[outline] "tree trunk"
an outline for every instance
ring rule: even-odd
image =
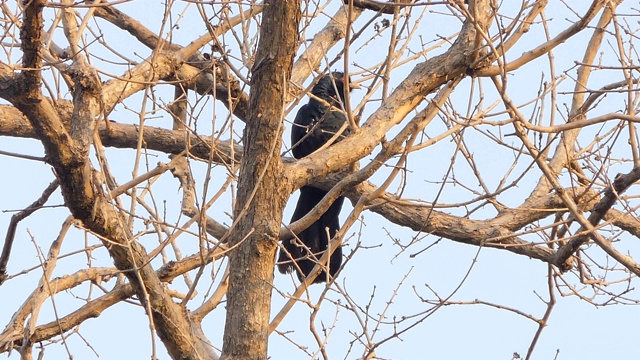
[[[245,145],[238,182],[238,196],[234,211],[236,222],[230,241],[230,274],[222,359],[226,360],[237,359],[266,359],[275,253],[283,210],[291,190],[291,184],[283,175],[283,164],[279,154],[282,143],[284,100],[291,73],[292,64],[298,41],[298,26],[300,19],[300,2],[291,0],[283,1],[274,0],[265,2],[260,33],[260,39],[252,72],[252,86],[250,96],[249,116],[243,139]]]

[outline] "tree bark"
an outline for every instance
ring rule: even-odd
[[[300,2],[273,0],[265,2],[256,59],[252,71],[252,83],[249,105],[249,115],[243,138],[244,150],[238,182],[238,195],[234,210],[235,228],[230,239],[230,272],[225,330],[223,340],[222,359],[262,360],[267,358],[268,333],[275,254],[283,210],[292,188],[290,183],[284,176],[282,160],[279,155],[282,142],[284,105],[284,100],[291,73],[293,59],[298,43],[298,26],[300,19]]]
[[[192,324],[184,308],[175,303],[150,264],[150,259],[143,246],[134,240],[121,213],[112,205],[101,184],[100,176],[92,167],[89,158],[89,152],[99,112],[102,95],[102,85],[92,68],[77,54],[70,71],[73,78],[73,107],[69,129],[66,128],[54,103],[44,96],[41,90],[42,74],[43,14],[44,1],[31,1],[25,7],[21,32],[24,70],[17,76],[15,83],[18,90],[9,99],[29,120],[37,136],[44,145],[47,162],[52,165],[59,181],[65,204],[75,218],[82,222],[85,227],[99,236],[113,259],[116,267],[126,275],[153,322],[154,329],[173,359],[206,359],[217,358],[212,348]]]

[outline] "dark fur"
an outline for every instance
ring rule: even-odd
[[[318,149],[331,139],[347,120],[343,112],[335,109],[331,110],[330,105],[339,109],[344,97],[344,73],[335,72],[330,75],[323,76],[310,92],[327,103],[324,103],[312,97],[308,104],[302,106],[295,117],[294,124],[291,134],[292,152],[294,157],[298,159],[309,155]],[[339,197],[319,219],[306,229],[297,234],[297,238],[286,239],[282,243],[285,250],[281,249],[278,258],[278,268],[281,273],[289,273],[295,269],[301,282],[310,273],[327,248],[329,240],[337,233],[340,227],[339,216],[345,197]],[[311,186],[305,186],[300,189],[300,195],[291,222],[295,222],[303,217],[317,205],[328,192]],[[342,249],[338,248],[333,253],[329,262],[329,275],[333,278],[342,265]],[[324,282],[328,278],[324,270],[315,278],[314,283]],[[347,128],[336,142],[348,134]]]

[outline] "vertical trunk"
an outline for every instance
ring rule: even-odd
[[[238,222],[229,243],[234,250],[230,254],[230,274],[222,359],[263,360],[267,358],[267,345],[275,251],[279,232],[282,214],[291,186],[283,176],[283,165],[279,155],[282,139],[283,125],[282,121],[285,93],[290,77],[293,59],[298,43],[298,26],[300,18],[300,2],[295,0],[272,0],[265,2],[260,33],[260,39],[252,72],[249,116],[244,134],[244,150],[239,177],[237,202],[234,214]]]

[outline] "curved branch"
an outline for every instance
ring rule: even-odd
[[[478,43],[481,39],[476,29],[476,25],[486,29],[490,19],[489,4],[477,4],[476,8],[486,12],[478,11],[475,19],[466,21],[458,37],[452,46],[447,52],[416,65],[409,75],[397,87],[387,99],[368,119],[362,126],[345,139],[329,148],[306,157],[286,167],[287,177],[293,180],[295,188],[303,185],[313,178],[323,176],[336,171],[357,161],[370,153],[380,142],[391,128],[397,125],[424,100],[426,95],[431,93],[451,79],[466,76],[469,72],[473,63],[480,56]]]
[[[475,71],[474,75],[479,76],[487,77],[499,75],[515,70],[522,66],[547,53],[556,47],[562,44],[570,38],[583,30],[602,8],[606,5],[607,1],[601,0],[595,0],[585,14],[578,21],[568,28],[563,31],[554,38],[523,54],[518,58],[508,63],[501,66],[489,66]],[[494,54],[493,59],[502,55],[500,54]]]
[[[238,163],[241,159],[242,147],[231,140],[222,140],[209,136],[203,136],[191,133],[185,135],[184,131],[174,130],[145,126],[143,130],[143,139],[146,149],[172,154],[180,153],[187,150],[191,156],[208,161],[210,158],[214,162],[220,164]],[[97,127],[103,146],[134,149],[138,146],[140,127],[135,125],[123,124],[112,122],[100,122]],[[27,118],[16,107],[5,105],[0,105],[0,131],[0,136],[6,136],[41,139]],[[59,101],[56,105],[62,126],[68,131],[70,127],[72,106],[70,102]]]
[[[640,168],[637,167],[627,174],[618,174],[612,184],[608,186],[604,192],[604,196],[593,208],[590,215],[587,219],[591,225],[596,226],[605,216],[617,201],[620,195],[625,192],[628,188],[640,179]],[[561,268],[566,268],[567,259],[575,253],[579,247],[586,243],[590,239],[590,234],[588,231],[586,234],[570,240],[557,251],[557,255],[554,263]],[[583,225],[578,233],[590,230]],[[635,267],[638,268],[637,264]]]
[[[536,245],[518,238],[506,225],[494,220],[479,221],[451,215],[437,211],[428,206],[414,205],[389,201],[393,196],[383,196],[374,200],[367,206],[370,210],[381,215],[393,223],[410,228],[415,231],[440,236],[458,242],[471,245],[504,249],[517,254],[523,255],[549,263],[553,261],[554,251],[548,247]],[[376,191],[376,187],[369,183],[363,183],[345,194],[353,201],[359,199],[362,195]],[[546,212],[547,216],[554,213]]]
[[[123,283],[115,286],[110,292],[90,301],[81,307],[56,321],[37,326],[29,338],[33,342],[38,342],[50,339],[74,328],[90,318],[97,318],[103,311],[116,304],[135,295],[136,291],[131,283]],[[158,278],[165,283],[169,283],[182,274],[208,264],[222,257],[226,251],[225,247],[220,247],[204,256],[198,253],[184,258],[182,260],[168,263],[156,271]],[[75,273],[51,280],[50,288],[55,289],[55,293],[65,291],[88,281],[99,283],[106,281],[119,272],[114,268],[90,268]],[[9,351],[13,348],[22,346],[24,338],[21,325],[28,313],[18,318],[17,313],[12,319],[11,324],[18,327],[6,328],[0,335],[0,353]],[[29,302],[29,298],[25,303]]]

